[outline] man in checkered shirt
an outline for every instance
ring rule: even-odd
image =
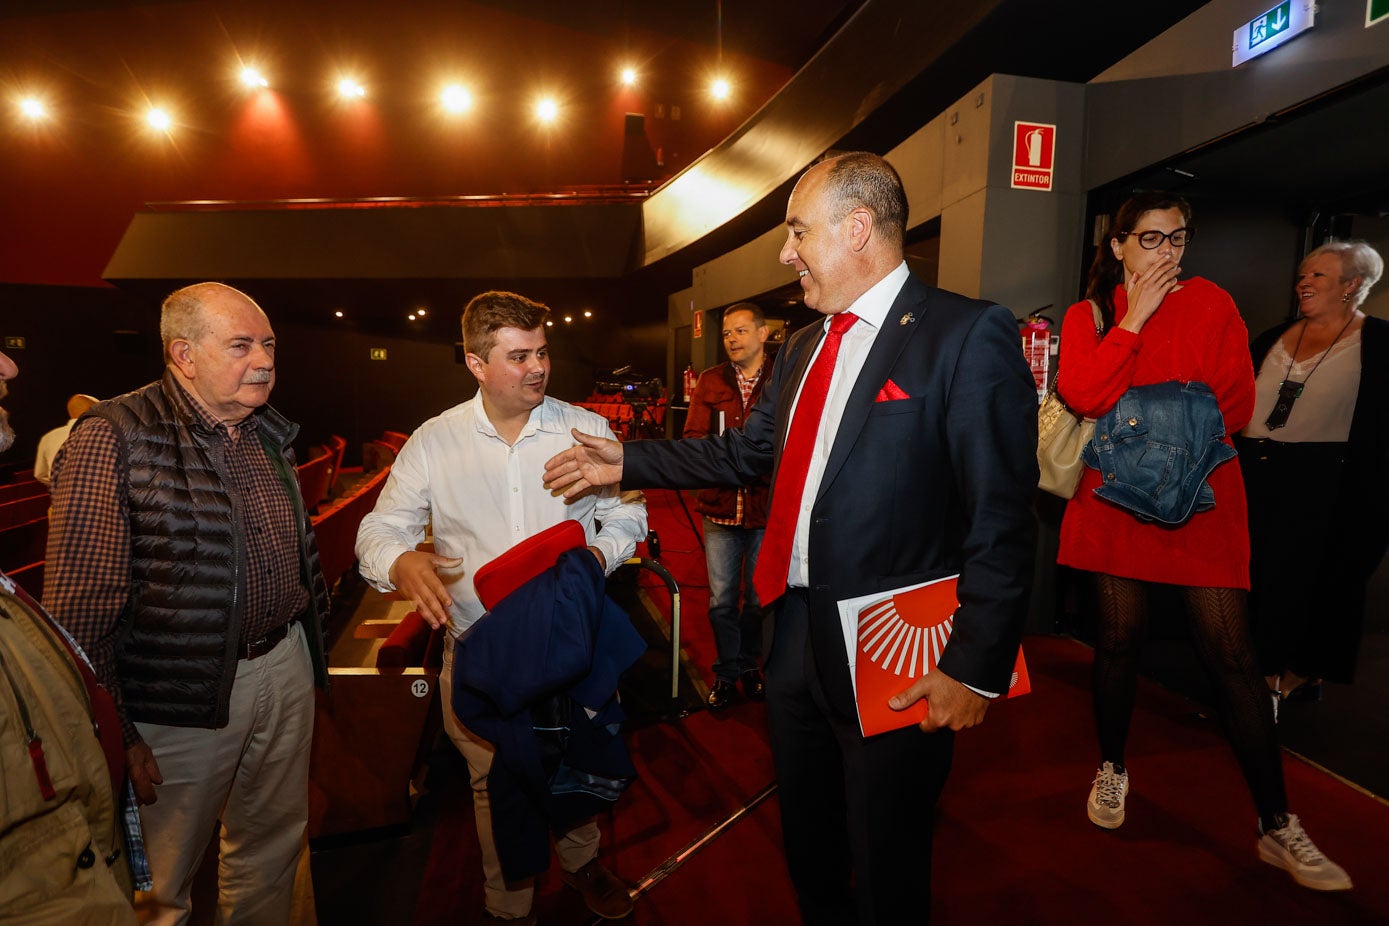
[[[189,918],[191,884],[215,825],[221,820],[219,922],[286,923],[307,819],[307,780],[314,711],[314,682],[326,683],[322,622],[329,604],[314,539],[296,479],[291,444],[299,429],[267,404],[275,376],[275,335],[265,314],[247,295],[221,284],[203,283],[177,290],[163,303],[160,326],[167,370],[159,381],[98,405],[77,421],[54,464],[45,604],[90,656],[98,677],[117,699],[131,782],[140,801],[154,888],[139,900],[148,923],[181,924]]]

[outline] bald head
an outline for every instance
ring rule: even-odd
[[[872,213],[876,231],[897,248],[902,247],[908,215],[908,206],[902,181],[894,167],[880,156],[867,152],[852,152],[827,159],[812,167],[809,171],[823,171],[824,190],[831,198],[833,205],[831,209],[832,221],[839,221],[855,209],[863,208]]]
[[[84,394],[76,394],[67,399],[66,409],[68,417],[74,419],[79,417],[101,400],[92,396]]]
[[[259,308],[251,298],[233,287],[214,282],[205,282],[187,286],[173,292],[164,301],[161,308],[160,332],[166,361],[170,360],[170,346],[176,340],[185,340],[195,344],[200,341],[210,332],[209,306],[241,308],[238,303],[248,304],[260,312]]]
[[[855,152],[826,159],[809,168],[798,181],[788,201],[786,221],[787,238],[778,258],[798,271],[805,305],[825,315],[846,311],[853,302],[902,263],[907,203],[901,180],[892,166],[879,156],[864,152]]]
[[[165,300],[161,317],[161,331],[166,361],[178,381],[195,396],[206,410],[228,425],[237,424],[267,402],[275,380],[276,338],[267,316],[250,297],[231,287],[216,283],[203,283],[177,290]]]

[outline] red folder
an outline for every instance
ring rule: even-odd
[[[935,668],[952,631],[957,604],[957,575],[918,588],[889,595],[863,606],[858,612],[858,627],[854,654],[855,690],[862,733],[867,736],[920,723],[926,716],[929,706],[923,700],[898,713],[888,706],[889,699]],[[1030,693],[1030,681],[1021,647],[1005,698]]]
[[[474,587],[484,608],[490,610],[504,597],[545,570],[555,565],[560,555],[568,550],[587,545],[582,524],[570,518],[522,541],[477,570],[474,575]]]

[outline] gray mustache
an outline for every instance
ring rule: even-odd
[[[272,372],[268,370],[251,371],[243,381],[246,384],[266,384],[270,382],[272,378]]]

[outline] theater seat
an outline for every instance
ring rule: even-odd
[[[39,561],[19,568],[7,571],[8,576],[36,600],[43,599],[45,561]]]
[[[427,755],[440,722],[437,671],[418,667],[391,669],[330,667],[330,689],[316,691],[315,724],[311,749],[309,792],[309,838],[313,839],[407,824],[411,818],[417,790],[413,783],[417,774],[422,778],[422,758]]]
[[[311,751],[309,831],[310,839],[408,824],[434,742],[443,724],[437,684],[446,633],[431,628],[418,611],[412,611],[392,629],[378,650],[375,667],[329,667],[331,690],[317,692],[314,738]]]
[[[409,667],[420,667],[438,670],[442,664],[443,631],[432,629],[418,611],[411,611],[395,628],[383,642],[377,652],[376,665],[377,669],[397,669]]]

